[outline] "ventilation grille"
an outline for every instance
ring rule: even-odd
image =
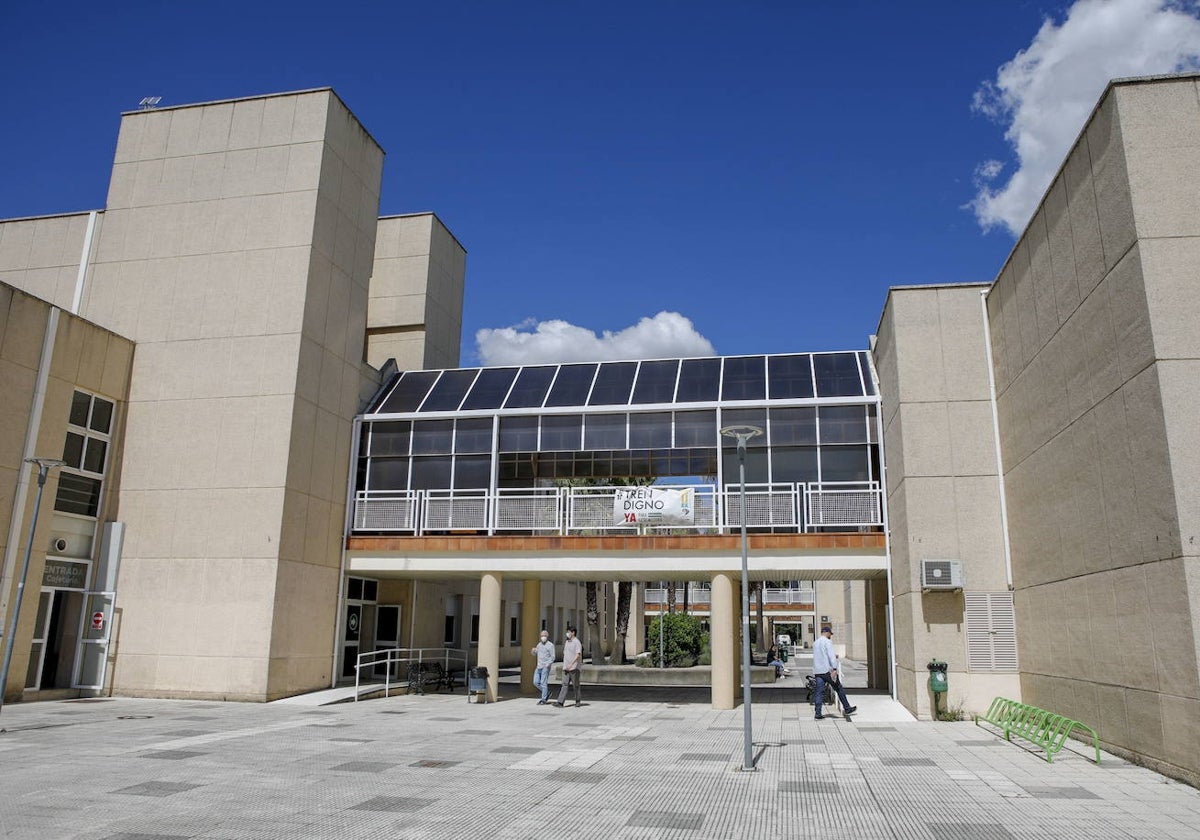
[[[1009,592],[992,593],[968,593],[964,595],[968,670],[983,671],[1009,672],[1018,670],[1013,594]]]

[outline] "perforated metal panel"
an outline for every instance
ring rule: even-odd
[[[1017,671],[1018,666],[1013,595],[1009,592],[983,593],[965,593],[967,661],[968,669],[974,671]]]

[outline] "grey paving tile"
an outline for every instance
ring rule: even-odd
[[[169,834],[157,834],[120,832],[115,834],[106,835],[102,840],[185,840],[191,835]]]
[[[626,826],[634,827],[657,828],[676,830],[694,830],[699,829],[703,826],[705,817],[703,813],[667,811],[658,811],[640,810],[634,812],[625,823]]]
[[[1091,791],[1081,787],[1045,786],[1020,785],[1032,797],[1040,799],[1100,799],[1098,795]]]
[[[936,766],[936,762],[932,759],[924,757],[883,756],[878,759],[882,765],[888,767],[918,767],[927,766],[932,767]]]
[[[456,761],[424,759],[412,763],[408,766],[420,768],[435,769],[454,767],[461,762]]]
[[[160,734],[166,738],[187,738],[203,736],[213,734],[213,730],[184,729],[167,731]]]
[[[678,759],[682,761],[726,761],[730,759],[729,753],[685,753],[679,755]]]
[[[494,753],[511,754],[535,754],[542,751],[541,748],[533,747],[511,746],[499,746],[490,751]]]
[[[1014,836],[1001,825],[993,823],[928,823],[927,828],[935,840],[1011,840]]]
[[[115,793],[139,796],[164,797],[191,790],[201,787],[201,785],[182,782],[150,781],[113,791]]]
[[[203,752],[180,750],[160,750],[155,751],[140,753],[138,757],[150,759],[173,760],[184,760],[199,757],[208,754]]]
[[[555,783],[572,783],[597,784],[607,778],[607,774],[598,772],[564,770],[560,770],[552,774],[548,779]]]
[[[480,736],[488,736],[500,734],[500,730],[467,729],[459,730],[459,734],[463,735]]]
[[[335,765],[330,770],[353,772],[376,773],[380,773],[397,766],[396,764],[392,763],[365,761],[353,761]]]
[[[838,783],[832,781],[810,780],[794,780],[792,781],[779,781],[777,790],[782,793],[801,793],[834,794],[838,793],[839,789]]]
[[[413,813],[434,804],[439,800],[429,798],[388,796],[377,796],[352,806],[349,810],[385,812],[392,813]]]

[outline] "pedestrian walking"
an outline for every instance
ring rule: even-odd
[[[826,625],[821,627],[821,638],[817,639],[813,648],[813,671],[816,683],[815,708],[815,719],[820,720],[824,718],[822,711],[825,687],[827,683],[834,687],[847,717],[858,708],[851,705],[841,684],[837,667],[838,661],[831,642],[832,628]]]
[[[536,657],[536,667],[533,678],[534,685],[540,693],[539,705],[547,705],[549,695],[549,679],[551,669],[555,660],[556,652],[554,643],[550,641],[548,631],[544,628],[540,633],[540,639],[537,645],[531,649],[532,655]]]
[[[582,663],[582,644],[576,636],[575,628],[568,626],[566,633],[566,640],[563,650],[563,680],[558,698],[554,705],[559,708],[563,707],[573,682],[574,689],[575,707],[581,706],[580,670]]]

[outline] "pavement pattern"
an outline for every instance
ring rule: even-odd
[[[665,838],[704,840],[711,838],[918,838],[922,840],[1109,837],[1200,838],[1200,791],[1109,755],[1097,766],[1083,745],[1071,744],[1049,764],[1034,750],[970,723],[917,722],[887,696],[851,690],[860,712],[849,722],[836,714],[815,722],[799,673],[778,685],[755,690],[752,707],[755,772],[743,772],[743,710],[711,710],[706,690],[585,686],[582,707],[541,706],[504,684],[501,703],[469,703],[464,690],[317,706],[318,700],[265,704],[102,698],[5,705],[0,718],[0,837],[115,840],[365,838]]]

